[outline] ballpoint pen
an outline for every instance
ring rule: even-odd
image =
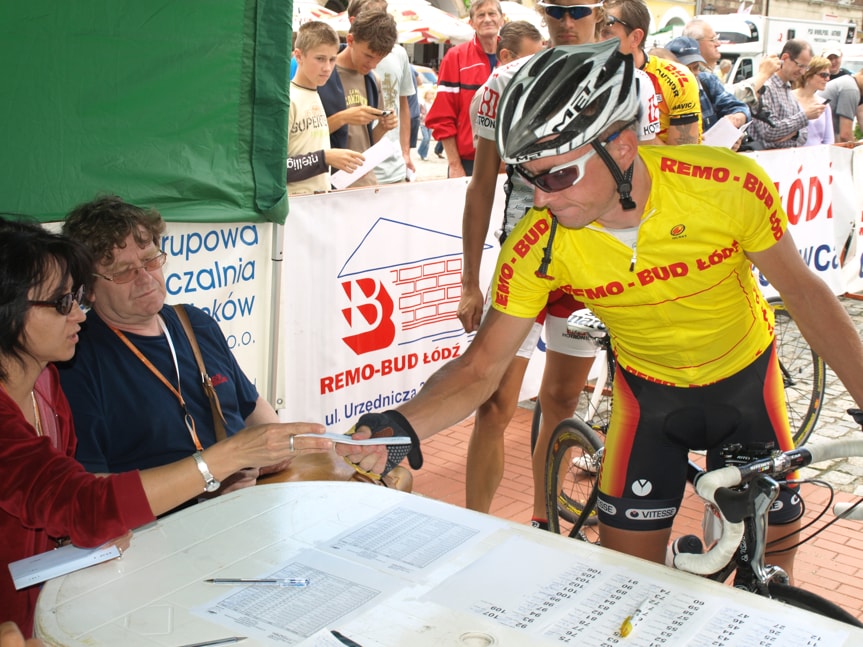
[[[338,631],[334,630],[331,630],[331,634],[338,640],[347,647],[362,647],[360,644],[345,636]]]
[[[248,637],[240,637],[236,636],[234,637],[230,637],[195,643],[182,645],[178,647],[209,647],[234,643],[245,640]]]
[[[242,584],[265,585],[270,585],[284,587],[303,587],[308,586],[310,582],[308,578],[213,578],[205,580],[205,582],[216,584]]]

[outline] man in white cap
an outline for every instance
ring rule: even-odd
[[[666,46],[667,50],[673,55],[680,64],[686,65],[695,76],[699,86],[699,94],[702,116],[702,128],[705,133],[722,118],[727,118],[735,128],[739,128],[750,120],[750,112],[746,105],[727,91],[719,79],[711,71],[700,71],[699,67],[706,63],[699,45],[698,41],[692,38],[682,36],[672,39]]]
[[[831,81],[842,76],[852,74],[848,69],[841,67],[843,54],[840,43],[834,41],[825,43],[820,55],[829,59],[831,64],[829,71]]]

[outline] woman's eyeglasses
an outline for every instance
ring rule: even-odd
[[[75,290],[51,301],[35,300],[28,300],[29,305],[44,307],[53,307],[60,315],[67,316],[72,310],[74,303],[81,304],[84,293],[84,286],[82,285]]]
[[[820,72],[822,73],[817,73],[816,76],[817,76],[824,79],[830,79],[830,73],[828,72]]]
[[[116,284],[124,284],[132,281],[140,270],[144,270],[152,272],[162,267],[166,263],[167,254],[163,251],[159,251],[157,255],[144,261],[141,266],[128,268],[124,270],[114,273],[110,276],[94,273],[95,277],[110,281]]]
[[[577,5],[564,6],[540,2],[538,6],[542,7],[546,15],[556,20],[562,20],[567,13],[572,20],[580,20],[592,14],[593,8],[602,7],[603,3],[601,2],[593,4]]]
[[[583,179],[585,166],[592,156],[596,154],[596,150],[592,148],[589,152],[570,162],[557,166],[537,175],[532,175],[519,165],[513,167],[524,179],[544,192],[551,193],[565,190],[575,185]]]

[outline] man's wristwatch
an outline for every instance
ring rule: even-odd
[[[198,451],[193,454],[197,467],[201,474],[205,482],[204,492],[213,492],[219,489],[221,482],[214,477],[207,464],[203,459],[201,451]]]

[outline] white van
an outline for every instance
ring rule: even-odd
[[[763,55],[778,54],[788,39],[800,39],[809,43],[816,54],[820,52],[821,46],[830,41],[846,44],[853,44],[856,27],[854,22],[815,21],[741,14],[730,14],[726,15],[703,15],[698,17],[708,23],[715,30],[720,41],[720,51],[723,58],[729,59],[733,63],[728,79],[728,83],[735,83],[752,77]]]

